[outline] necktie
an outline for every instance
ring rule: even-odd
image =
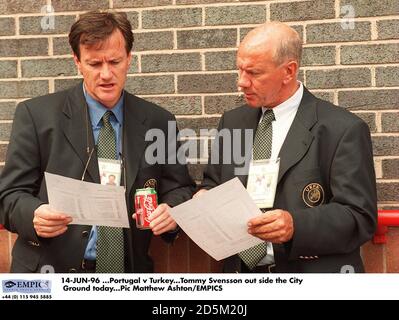
[[[256,160],[268,159],[271,157],[272,143],[272,121],[275,120],[273,110],[269,109],[264,112],[264,113],[256,131],[255,136],[253,150],[253,159]],[[267,243],[263,242],[253,247],[243,251],[239,253],[239,256],[249,269],[253,269],[259,262],[262,258],[266,256],[267,252]]]
[[[96,265],[96,273],[124,273],[124,246],[123,229],[121,228],[102,226],[98,226],[97,250]],[[117,159],[116,146],[116,134],[110,122],[111,111],[107,111],[102,118],[103,125],[100,130],[98,141],[97,152],[99,158],[113,159]]]

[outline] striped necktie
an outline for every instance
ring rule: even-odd
[[[103,226],[98,226],[97,248],[96,267],[96,273],[124,273],[124,245],[123,230],[122,228]],[[112,111],[107,111],[102,118],[103,125],[100,130],[98,141],[97,152],[99,158],[113,159],[117,159],[116,144],[116,134],[110,122],[110,118],[112,114]]]
[[[272,145],[272,136],[273,132],[272,125],[272,121],[275,120],[274,114],[272,109],[269,109],[264,112],[261,120],[256,130],[253,148],[253,160],[259,160],[268,159],[271,157]],[[239,256],[249,269],[253,269],[267,254],[267,243],[263,242],[253,247],[243,251],[238,254]]]

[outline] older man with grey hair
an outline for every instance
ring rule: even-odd
[[[340,272],[348,270],[364,272],[359,246],[372,238],[376,225],[376,187],[371,140],[368,125],[355,115],[330,103],[317,98],[309,92],[297,78],[301,59],[302,43],[296,31],[283,23],[270,22],[253,29],[244,39],[238,48],[237,65],[239,72],[238,84],[247,104],[225,113],[220,120],[219,130],[252,129],[255,134],[251,157],[256,161],[280,159],[280,166],[276,178],[275,196],[273,205],[265,208],[262,214],[247,221],[248,232],[264,242],[225,260],[224,272]],[[223,150],[233,150],[234,144],[228,148],[221,135],[216,137],[215,143],[219,148],[213,148],[209,163],[205,172],[201,190],[198,195],[234,177],[242,163],[234,162],[234,157],[229,154],[232,164],[225,164]],[[238,176],[244,185],[249,184],[248,174]],[[217,164],[213,159],[221,159]]]

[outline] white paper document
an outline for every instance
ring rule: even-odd
[[[216,260],[221,260],[263,242],[262,240],[247,233],[247,223],[250,218],[261,214],[260,210],[251,198],[247,191],[237,177],[225,183],[212,189],[197,197],[171,209],[170,212],[177,223],[192,240],[201,248]]]
[[[86,225],[94,225],[103,226],[122,227],[129,228],[128,216],[126,204],[124,187],[120,186],[103,185],[94,183],[86,182],[45,172],[45,177],[47,189],[49,204],[51,208],[69,215],[74,219],[71,224]]]

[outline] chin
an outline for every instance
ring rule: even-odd
[[[246,100],[247,105],[252,108],[257,108],[262,107],[260,106],[256,103],[254,101],[250,101]]]
[[[100,98],[102,98],[102,100],[109,102],[117,100],[118,95],[115,94],[111,95],[107,94],[109,95],[104,95]]]
[[[111,99],[107,99],[109,98],[105,99],[100,97],[100,98],[99,102],[105,106],[108,107],[113,107],[116,103],[119,100]]]
[[[250,97],[248,98],[249,97],[245,97],[245,101],[247,104],[248,105],[251,107],[252,107],[256,108],[259,103],[257,100]]]

